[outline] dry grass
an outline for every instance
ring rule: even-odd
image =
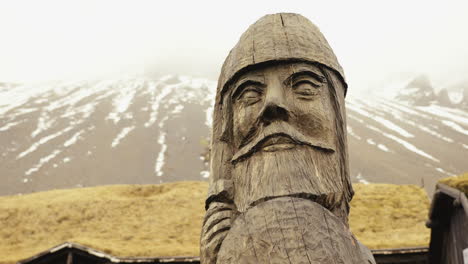
[[[354,186],[356,194],[351,204],[350,225],[352,231],[362,243],[372,249],[407,247],[427,246],[430,238],[430,230],[424,226],[427,219],[429,207],[429,200],[425,191],[420,187],[413,185],[373,184],[366,185],[356,184]]]
[[[199,232],[204,211],[203,204],[208,184],[200,182],[180,182],[160,185],[122,185],[51,191],[20,196],[0,197],[0,263],[13,263],[18,260],[26,258],[66,241],[80,243],[117,256],[156,256],[179,255],[199,255]]]
[[[439,182],[445,184],[449,186],[457,189],[463,192],[468,196],[468,172],[461,175],[452,177],[445,178],[440,180]]]
[[[199,252],[199,234],[204,213],[203,204],[208,186],[205,182],[180,182],[158,185],[120,185],[51,191],[19,196],[0,197],[0,264],[9,264],[28,257],[67,241],[80,243],[116,256],[179,256],[186,255],[197,256]],[[424,226],[428,208],[428,200],[423,190],[414,186],[402,186],[378,184],[364,185],[355,185],[356,195],[353,201],[350,222],[353,231],[362,242],[372,248],[388,248],[412,246],[423,246],[428,244],[429,232]]]

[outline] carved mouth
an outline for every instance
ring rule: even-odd
[[[305,136],[287,123],[281,122],[273,126],[267,126],[265,127],[251,139],[247,142],[240,146],[240,148],[232,157],[231,162],[234,164],[247,158],[257,151],[262,151],[269,152],[285,150],[297,147],[297,145],[306,145],[312,147],[321,149],[325,151],[334,152],[335,148],[334,144],[323,139],[311,136]]]
[[[281,150],[285,150],[293,148],[296,146],[296,142],[294,140],[287,136],[283,135],[280,135],[276,134],[278,135],[273,135],[263,140],[259,145],[259,149],[260,149],[266,152],[272,152]]]

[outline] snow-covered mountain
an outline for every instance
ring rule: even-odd
[[[186,77],[168,76],[159,79],[143,78],[131,78],[118,80],[46,83],[39,85],[0,84],[0,173],[2,180],[0,195],[23,193],[48,189],[109,184],[144,184],[186,180],[206,180],[209,174],[206,156],[208,150],[212,107],[216,83],[211,80]],[[468,112],[434,103],[416,106],[393,99],[373,96],[369,98],[361,97],[347,97],[351,175],[355,182],[383,182],[424,185],[428,191],[432,192],[436,180],[443,177],[468,171]]]

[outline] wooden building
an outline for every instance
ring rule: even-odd
[[[152,264],[161,263],[184,264],[200,264],[200,257],[181,257],[137,258],[119,258],[80,244],[67,242],[52,248],[27,259],[18,262],[18,264],[110,264],[114,263],[127,264]],[[427,247],[420,248],[405,248],[399,249],[371,250],[378,264],[427,264]]]
[[[427,225],[431,230],[431,238],[429,250],[429,263],[434,264],[464,264],[468,263],[468,200],[465,193],[441,183],[437,183],[436,190],[433,198],[429,214],[429,218]]]
[[[380,264],[428,264],[428,247],[417,247],[415,248],[397,248],[391,249],[371,250],[377,263]]]
[[[191,264],[200,263],[199,257],[171,257],[149,258],[121,258],[113,256],[79,244],[67,242],[63,244],[59,245],[25,260],[19,261],[18,264],[109,264],[113,263],[128,264],[148,264],[161,263],[184,264]]]

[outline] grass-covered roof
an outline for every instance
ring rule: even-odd
[[[447,185],[454,188],[459,190],[463,192],[468,196],[468,172],[458,176],[448,177],[440,180],[439,182]]]
[[[0,197],[0,264],[13,263],[21,259],[25,259],[66,241],[79,243],[113,255],[122,257],[189,256],[197,256],[199,251],[199,237],[204,211],[204,201],[208,186],[205,182],[178,182],[158,185],[119,185],[49,191],[24,195]],[[373,184],[365,185],[355,184],[356,195],[351,204],[350,226],[359,240],[372,249],[420,246],[428,246],[429,231],[424,225],[427,215],[429,202],[424,190],[418,187],[405,185]]]

